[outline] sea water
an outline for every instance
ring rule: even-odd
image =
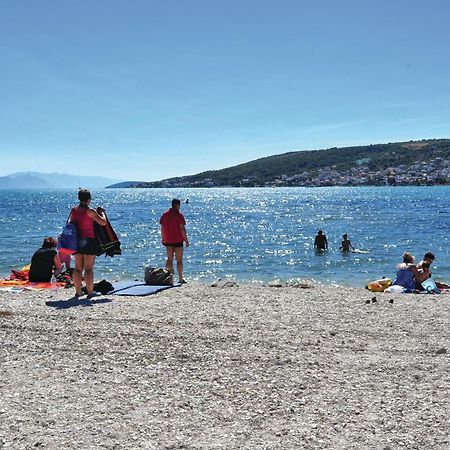
[[[432,269],[437,278],[450,282],[450,186],[432,187],[230,188],[204,189],[114,189],[93,191],[92,206],[103,205],[122,243],[123,255],[112,258],[101,256],[96,261],[96,279],[142,279],[144,266],[165,266],[165,249],[161,244],[159,218],[175,196],[183,201],[181,211],[185,215],[191,246],[185,250],[185,270],[187,280],[209,282],[217,278],[230,278],[243,282],[266,282],[276,279],[287,282],[310,280],[318,283],[363,286],[369,281],[385,276],[392,277],[404,251],[411,251],[419,261],[426,251],[433,251],[437,257]],[[0,190],[0,275],[4,276],[28,263],[45,236],[58,236],[72,206],[76,204],[76,192],[67,190]],[[314,238],[319,228],[328,236],[329,250],[321,254],[316,253],[313,246]],[[353,246],[368,253],[342,253],[339,249],[343,233],[348,234]]]

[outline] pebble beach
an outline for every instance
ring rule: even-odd
[[[360,288],[239,286],[232,283],[217,283],[214,287],[206,284],[189,284],[146,297],[101,296],[90,301],[69,299],[74,290],[58,290],[58,301],[50,301],[48,291],[16,292],[0,291],[0,448],[104,449],[446,449],[450,447],[450,408],[448,398],[450,387],[450,295],[399,295],[375,294]]]

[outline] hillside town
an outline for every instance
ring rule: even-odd
[[[341,172],[337,171],[335,167],[326,167],[317,173],[304,172],[300,174],[288,177],[283,174],[277,179],[272,182],[266,183],[266,186],[354,186],[377,185],[425,185],[450,184],[450,161],[438,157],[428,162],[422,162],[416,161],[410,166],[400,165],[397,167],[390,167],[383,170],[371,171],[364,161],[360,161],[354,168]]]
[[[241,179],[236,186],[245,187],[273,187],[296,186],[310,187],[331,186],[373,186],[394,185],[398,186],[419,185],[437,185],[450,184],[450,161],[439,156],[427,162],[423,161],[416,161],[409,166],[401,165],[380,170],[370,170],[367,159],[358,160],[353,168],[345,171],[339,171],[336,166],[326,167],[320,170],[306,171],[293,175],[281,174],[275,178],[262,184],[258,183],[258,176],[252,176]],[[218,184],[212,177],[194,181],[188,181],[183,177],[163,181],[158,184],[162,187],[218,187]]]

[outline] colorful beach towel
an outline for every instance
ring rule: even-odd
[[[30,265],[28,264],[21,269],[17,270],[12,269],[11,274],[7,277],[0,280],[0,288],[7,288],[16,287],[38,289],[51,289],[51,282],[29,282],[29,275]],[[66,274],[61,277],[57,283],[58,287],[65,287],[72,280],[70,275]]]

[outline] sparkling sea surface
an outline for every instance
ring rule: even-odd
[[[404,251],[411,251],[419,262],[425,252],[431,250],[437,255],[432,271],[438,279],[450,282],[450,186],[427,187],[283,188],[160,189],[114,189],[93,191],[93,206],[102,205],[122,242],[123,255],[113,258],[101,256],[96,261],[96,279],[142,279],[144,265],[164,267],[165,251],[160,242],[159,217],[169,206],[172,198],[189,199],[189,204],[182,204],[191,245],[185,252],[185,270],[187,280],[209,282],[219,278],[229,278],[242,282],[266,282],[276,279],[287,282],[310,280],[327,285],[333,284],[363,286],[369,281],[383,276],[392,277]],[[28,263],[34,251],[39,248],[44,237],[59,234],[72,205],[76,205],[76,192],[67,190],[0,190],[0,275],[4,276]],[[328,252],[316,254],[313,247],[314,236],[320,228],[327,235],[330,247]],[[354,246],[368,252],[343,254],[339,249],[343,233],[347,233]]]

